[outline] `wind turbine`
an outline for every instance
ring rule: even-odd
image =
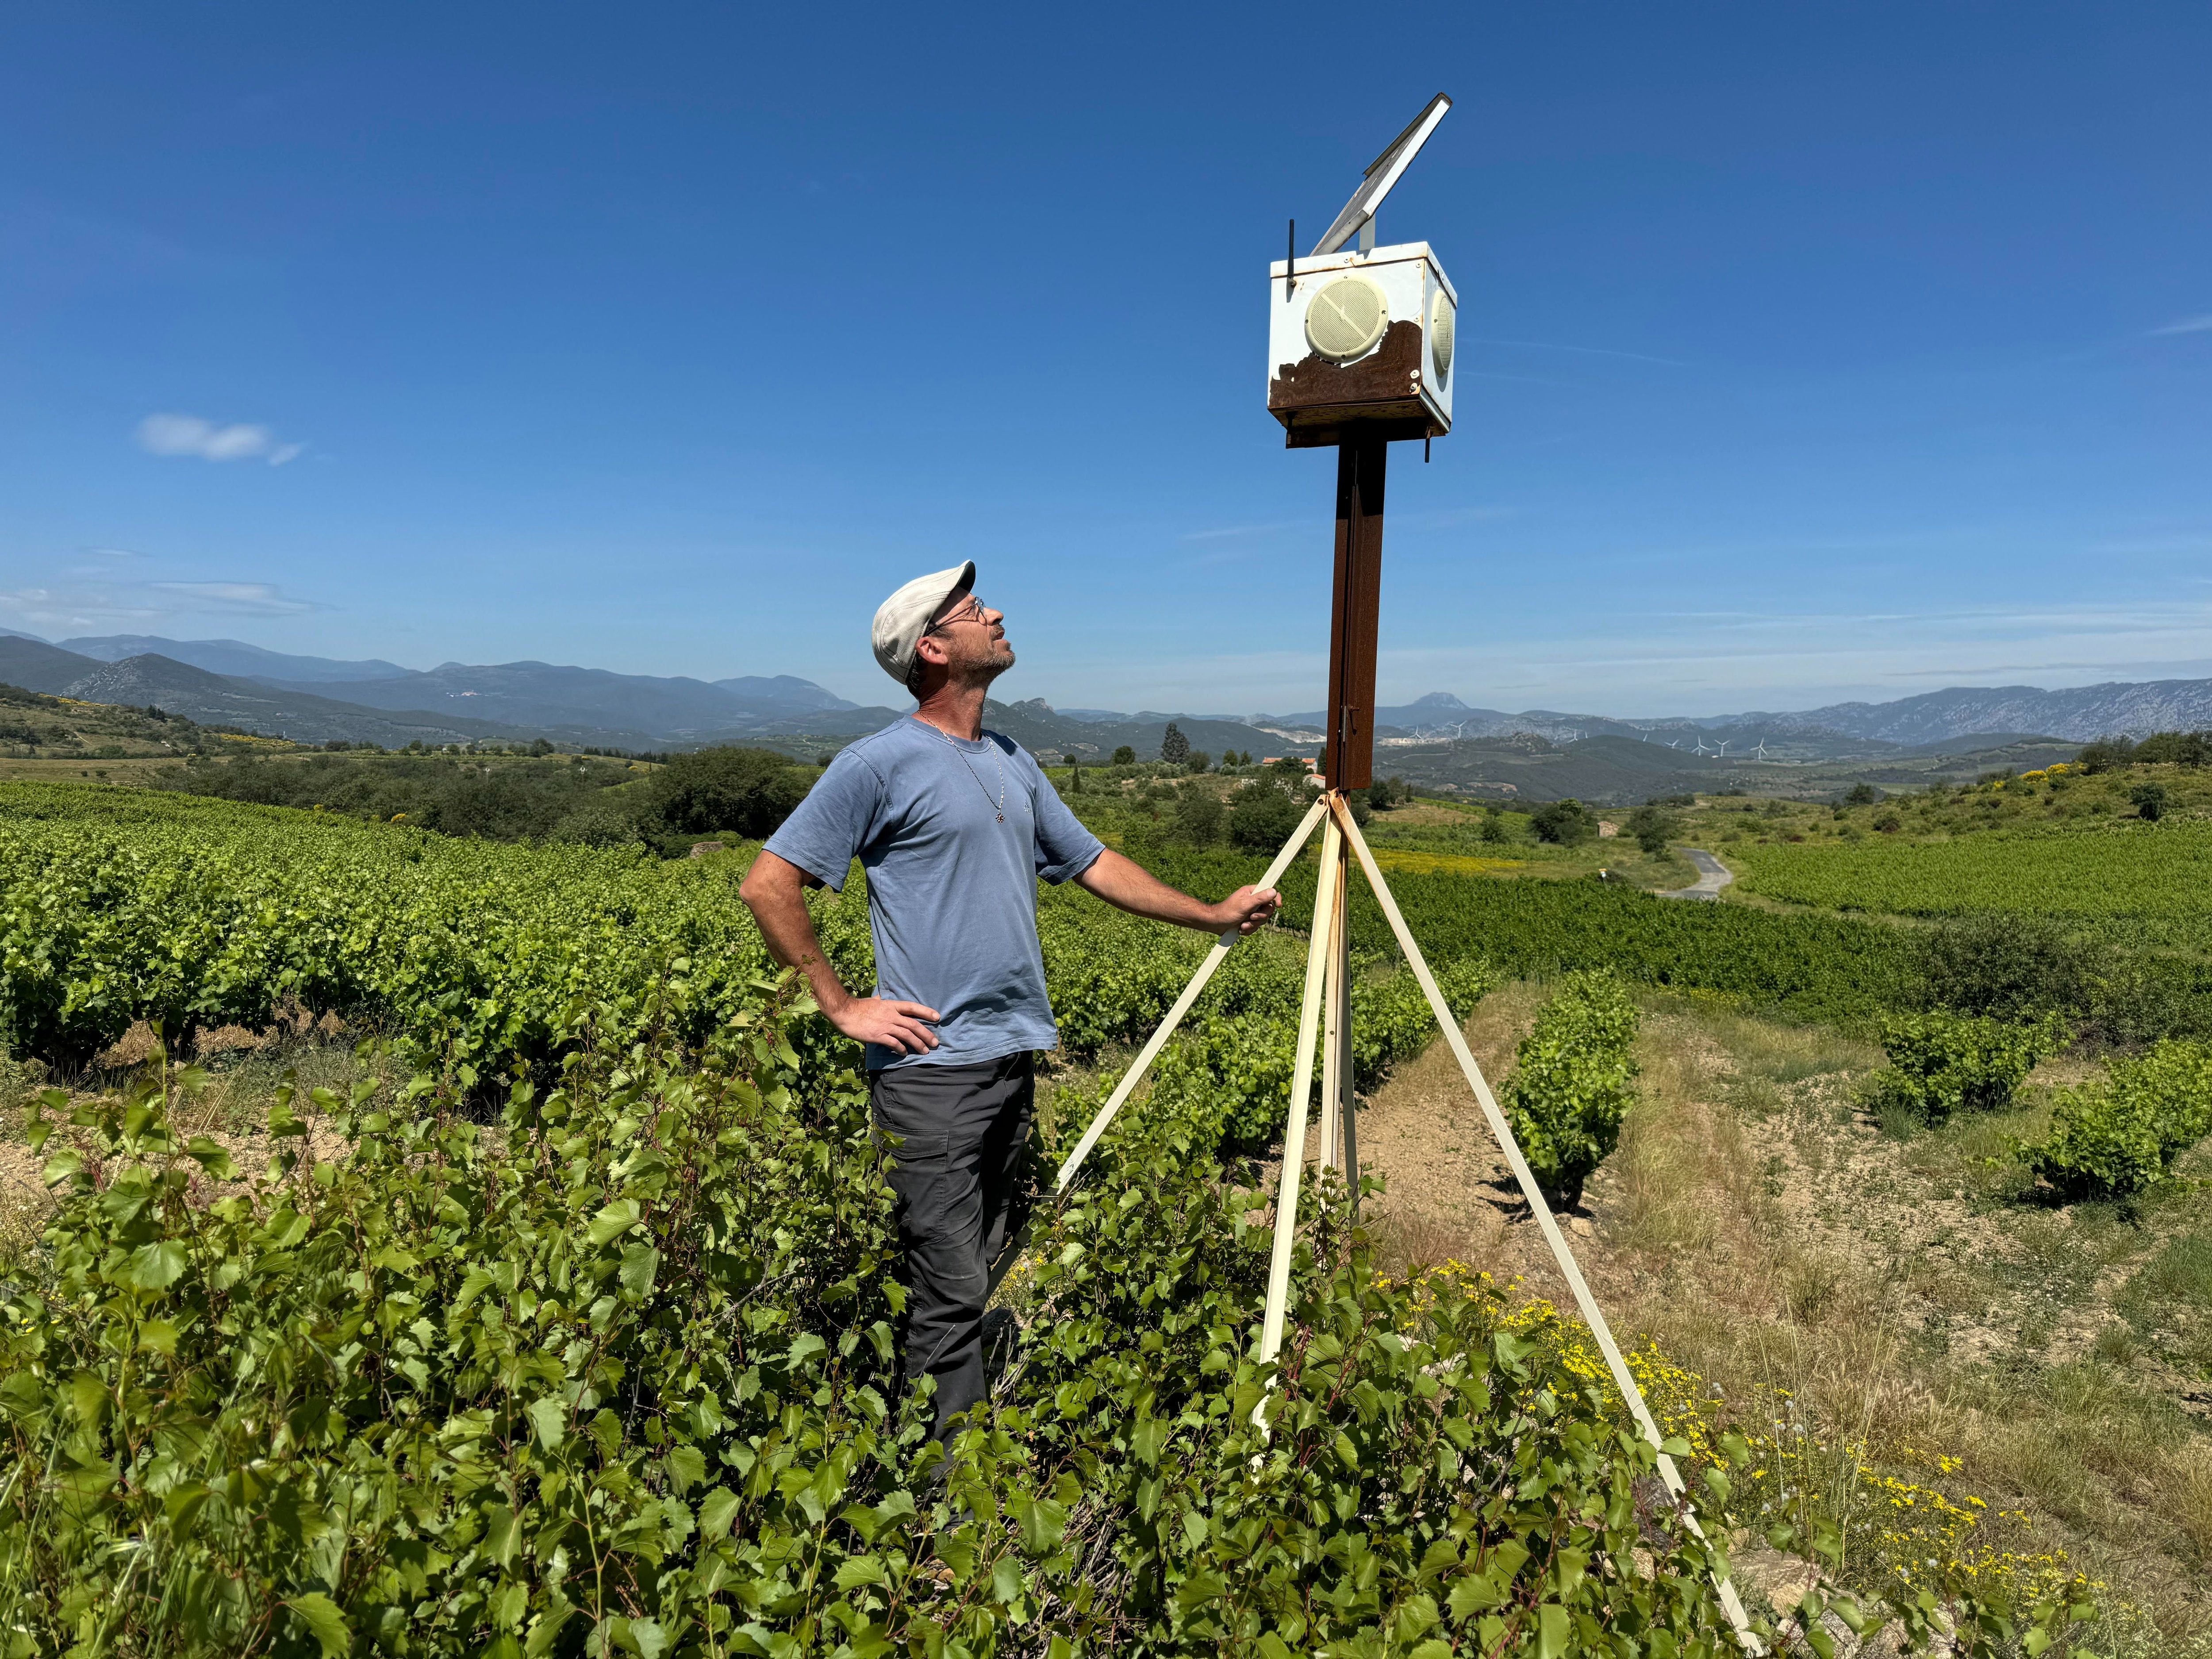
[[[1722,740],[1719,744],[1718,754],[1721,758],[1725,758],[1725,750],[1731,740]]]
[[[1703,756],[1707,752],[1701,736],[1697,738],[1694,753],[1699,756]]]
[[[1759,741],[1754,752],[1756,757],[1763,761],[1765,757],[1763,737]]]

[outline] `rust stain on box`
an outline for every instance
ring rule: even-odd
[[[1269,386],[1269,407],[1272,411],[1401,402],[1418,394],[1418,376],[1423,368],[1423,331],[1419,323],[1402,320],[1390,324],[1378,346],[1364,357],[1341,364],[1314,352],[1299,362],[1280,365]]]

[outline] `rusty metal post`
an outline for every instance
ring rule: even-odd
[[[1364,789],[1371,783],[1376,650],[1388,440],[1360,434],[1355,427],[1339,443],[1334,567],[1326,734],[1328,787],[1343,790]]]

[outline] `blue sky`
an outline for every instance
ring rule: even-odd
[[[1412,446],[1394,453],[1380,687],[1385,702],[1441,688],[1484,704],[1656,714],[1789,707],[1968,684],[2212,674],[2212,12],[2202,7],[1923,3],[1396,8],[17,7],[0,20],[0,623],[48,635],[143,631],[420,665],[529,658],[664,674],[799,673],[865,702],[892,695],[866,652],[873,605],[906,576],[973,556],[1023,658],[1002,691],[1071,705],[1223,710],[1314,708],[1323,684],[1331,457],[1285,451],[1264,408],[1266,270],[1293,214],[1310,240],[1376,149],[1439,88],[1458,106],[1382,213],[1381,239],[1431,240],[1461,292],[1458,425],[1425,468]]]

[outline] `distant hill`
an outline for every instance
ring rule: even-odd
[[[781,713],[817,710],[850,710],[859,706],[839,697],[811,682],[787,674],[771,677],[744,676],[714,681],[715,686],[759,707]]]
[[[1727,788],[1734,767],[1716,758],[1705,758],[1632,738],[1607,735],[1559,744],[1533,732],[1508,736],[1450,739],[1438,742],[1390,744],[1376,750],[1374,766],[1376,775],[1401,777],[1425,790],[1458,793],[1471,798],[1539,803],[1571,797],[1597,805],[1626,805],[1658,795]]]
[[[78,637],[58,641],[60,648],[107,663],[137,656],[155,654],[216,674],[294,683],[348,682],[404,677],[410,671],[382,659],[343,660],[276,652],[234,640],[175,641],[157,636],[128,635]]]
[[[88,675],[88,665],[157,659],[237,683],[218,696],[205,684],[173,684],[173,693],[203,699],[210,720],[235,720],[213,711],[214,701],[244,708],[259,695],[263,719],[356,726],[340,734],[367,741],[398,715],[405,726],[481,735],[518,732],[569,744],[641,749],[862,735],[899,716],[902,707],[854,704],[811,681],[790,675],[698,678],[633,674],[531,660],[495,664],[445,663],[422,672],[377,659],[346,660],[283,653],[233,640],[176,641],[153,635],[83,636],[55,645],[19,630],[0,629],[22,673],[3,677],[43,690]],[[1880,759],[1940,743],[1992,749],[2010,739],[2041,737],[2082,741],[2102,735],[2212,726],[2212,679],[2109,684],[2051,691],[2032,687],[1957,688],[1883,702],[1850,702],[1804,710],[1686,717],[1623,717],[1545,708],[1510,711],[1470,704],[1444,690],[1376,710],[1379,739],[1431,744],[1535,735],[1559,749],[1606,737],[1677,750],[1697,761],[1700,748],[1735,759],[1816,763]],[[1054,709],[1039,698],[990,707],[1011,710],[1009,734],[1035,749],[1089,757],[1126,744],[1151,757],[1171,719],[1200,750],[1310,754],[1319,745],[1322,711],[1243,716],[1086,708]]]
[[[0,681],[89,702],[139,707],[154,706],[204,725],[225,725],[314,744],[339,738],[400,748],[415,740],[437,744],[483,738],[526,742],[538,733],[494,722],[453,718],[421,710],[386,712],[216,674],[150,653],[110,664],[21,640],[0,639]]]
[[[434,710],[547,730],[629,732],[647,746],[699,744],[733,732],[787,730],[832,733],[872,728],[852,719],[855,706],[811,682],[788,676],[738,678],[714,684],[690,678],[633,675],[532,660],[495,665],[443,664],[426,672],[404,672],[400,678],[313,685],[322,692],[378,708]],[[309,683],[293,683],[289,689],[309,690]]]
[[[1055,710],[1040,698],[1007,704],[987,701],[983,724],[1035,753],[1053,753],[1082,763],[1104,763],[1119,746],[1131,746],[1140,760],[1157,760],[1168,723],[1175,723],[1194,750],[1205,752],[1217,761],[1229,749],[1272,755],[1314,752],[1316,744],[1291,743],[1245,723],[1141,711],[1137,715],[1107,720],[1077,719]]]
[[[805,709],[788,700],[744,695],[698,679],[617,674],[608,671],[526,661],[481,665],[448,662],[424,673],[315,688],[368,707],[393,710],[425,709],[528,727],[619,730],[651,735],[656,740],[680,741]]]
[[[0,682],[49,695],[66,695],[70,685],[100,666],[97,660],[53,646],[30,635],[12,633],[0,636]]]
[[[1791,714],[1730,716],[1732,722],[1759,721],[1826,728],[1855,736],[1911,745],[1977,734],[2033,733],[2081,740],[2116,734],[2139,736],[2160,730],[2192,730],[2212,726],[2212,679],[2105,684],[2052,691],[2033,687],[1954,688],[1884,703],[1848,702]]]
[[[1547,709],[1508,712],[1466,705],[1449,693],[1432,692],[1407,705],[1377,707],[1376,723],[1406,736],[1456,739],[1532,732],[1560,744],[1601,735],[1664,738],[1683,736],[1788,749],[1796,758],[1881,752],[1881,745],[1911,746],[1977,737],[1990,747],[2001,738],[2031,734],[2084,741],[2100,736],[2212,727],[2212,679],[2105,684],[2051,691],[2032,687],[1957,688],[1883,702],[1846,702],[1795,712],[1758,711],[1699,717],[1622,718]],[[1261,724],[1320,726],[1326,717],[1318,710],[1280,716],[1254,716]]]

